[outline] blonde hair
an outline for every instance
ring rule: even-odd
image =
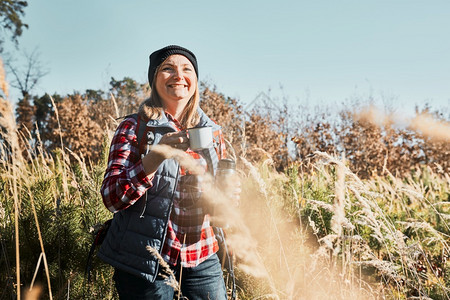
[[[155,87],[151,89],[150,97],[142,102],[139,108],[138,115],[143,119],[147,121],[151,119],[161,119],[163,115],[164,111],[162,100]],[[198,81],[195,88],[194,95],[190,98],[188,102],[180,116],[179,121],[184,128],[188,128],[193,127],[199,122],[199,115],[197,109],[199,105],[200,97],[198,87]],[[154,77],[153,82],[155,82],[156,77],[160,69],[160,65],[156,71]]]

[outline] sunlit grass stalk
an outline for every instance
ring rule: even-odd
[[[161,276],[166,279],[165,283],[169,286],[173,288],[178,294],[179,295],[181,294],[180,289],[180,285],[177,281],[175,275],[169,265],[165,261],[156,249],[150,246],[145,247],[149,253],[157,259],[161,268],[163,272],[164,273],[160,273]]]
[[[16,272],[17,296],[20,300],[21,293],[20,286],[21,288],[20,267],[20,251],[19,226],[20,204],[18,194],[18,177],[20,173],[19,167],[24,165],[19,145],[17,133],[17,128],[12,108],[10,102],[0,97],[0,124],[5,130],[3,137],[10,149],[10,161],[4,160],[5,167],[12,175],[11,182],[12,180],[12,193],[14,204],[14,222],[15,234]],[[4,75],[2,75],[0,84],[3,91],[7,96],[7,86],[4,79]],[[0,73],[4,74],[2,62],[0,60]]]
[[[62,162],[59,164],[62,165],[63,177],[62,175],[63,187],[63,194],[65,199],[68,199],[69,192],[68,190],[67,177],[66,179],[67,174],[66,165],[66,158],[65,149],[63,141],[61,125],[60,123],[57,105],[56,104],[53,99],[54,98],[50,96],[51,101],[55,111],[55,114],[57,121],[59,132],[60,142],[61,146]]]
[[[0,56],[0,88],[3,92],[5,96],[6,99],[8,99],[9,95],[9,91],[8,84],[6,80],[6,73],[4,67],[3,61]]]
[[[110,93],[111,99],[113,103],[114,106],[114,110],[116,114],[116,118],[119,118],[120,116],[120,112],[118,107],[117,102],[113,94],[114,93]]]
[[[35,221],[35,223],[38,234],[39,241],[41,249],[41,256],[42,254],[45,269],[50,300],[52,300],[53,299],[51,286],[49,269],[45,252],[43,240],[39,224],[39,222],[35,207],[33,194],[29,189],[28,193],[30,197],[30,201]],[[31,285],[30,289],[31,291],[32,287]]]
[[[15,232],[16,254],[16,273],[17,295],[18,299],[20,299],[21,293],[20,289],[21,285],[20,276],[20,255],[19,228],[19,216],[20,212],[19,207],[18,190],[17,185],[17,177],[16,170],[13,166],[12,176],[13,174],[13,190],[14,206],[14,210]]]

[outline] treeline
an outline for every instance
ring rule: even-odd
[[[208,115],[224,128],[225,137],[230,144],[231,154],[237,157],[243,156],[248,160],[253,162],[268,158],[273,160],[278,170],[284,170],[293,163],[298,164],[307,172],[311,155],[316,151],[325,152],[345,157],[350,169],[361,177],[367,178],[375,174],[390,172],[396,175],[404,175],[424,165],[431,167],[434,171],[442,173],[450,171],[450,147],[447,138],[436,138],[409,124],[399,126],[394,120],[381,116],[370,118],[363,118],[364,100],[360,105],[343,106],[338,112],[325,109],[314,110],[297,107],[289,107],[286,102],[268,98],[256,103],[251,109],[244,110],[239,101],[226,96],[207,84],[201,83],[201,106]],[[121,80],[111,79],[109,91],[95,90],[88,90],[83,93],[74,93],[70,95],[49,95],[25,97],[19,101],[16,109],[17,121],[23,145],[42,145],[45,150],[52,151],[62,146],[88,159],[96,161],[100,157],[103,139],[109,131],[115,129],[120,118],[137,111],[140,103],[148,96],[150,92],[147,84],[141,84],[130,78],[125,77]],[[426,106],[422,109],[416,108],[416,116],[426,115],[432,117],[444,130],[449,128],[449,117]]]

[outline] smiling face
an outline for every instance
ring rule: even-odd
[[[189,100],[194,94],[197,87],[197,78],[195,70],[191,62],[183,55],[171,55],[161,64],[157,72],[154,85],[162,101],[164,106],[182,105],[183,107],[187,104]]]

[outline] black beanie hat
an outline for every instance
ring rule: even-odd
[[[197,76],[198,78],[198,71],[197,60],[194,54],[189,50],[180,46],[174,45],[169,45],[152,53],[150,56],[150,63],[148,73],[148,79],[151,88],[152,86],[153,80],[156,70],[160,64],[164,62],[169,56],[176,54],[182,55],[186,57],[192,64],[195,70]]]

